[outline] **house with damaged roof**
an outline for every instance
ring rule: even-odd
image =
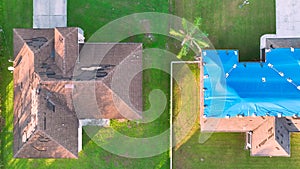
[[[290,133],[300,131],[300,120],[299,116],[300,108],[300,78],[299,74],[300,70],[299,64],[300,54],[299,38],[273,38],[267,40],[266,50],[262,50],[263,56],[259,62],[240,62],[238,58],[238,54],[237,50],[204,50],[203,64],[200,66],[202,75],[201,84],[202,89],[201,96],[201,132],[246,132],[246,148],[251,150],[251,155],[256,156],[290,156]],[[274,45],[270,49],[270,43]]]
[[[13,73],[14,79],[14,158],[77,158],[82,148],[82,126],[89,125],[103,126],[104,127],[109,126],[109,119],[138,119],[142,117],[142,108],[143,104],[142,95],[142,55],[142,44],[138,43],[83,43],[82,38],[82,30],[79,28],[73,28],[30,29],[14,29],[14,69]],[[132,76],[127,89],[116,91],[113,86],[113,82],[120,86],[126,86],[125,82],[113,78],[120,64],[125,62],[130,62],[126,68],[132,71],[140,72]],[[129,99],[122,97],[129,94]]]
[[[297,8],[291,0],[276,0],[276,34],[267,34],[262,36],[260,40],[260,58],[259,62],[240,62],[238,56],[238,50],[230,50],[204,51],[203,64],[201,66],[203,78],[201,80],[201,86],[203,90],[201,93],[201,118],[200,120],[202,132],[246,132],[246,142],[245,147],[250,150],[251,156],[291,156],[290,135],[294,132],[300,132],[300,68],[299,64],[300,56],[300,48],[299,25],[294,18],[299,18],[299,13],[295,12],[293,13],[289,12]]]
[[[300,120],[299,116],[300,108],[300,78],[299,74],[300,70],[299,64],[300,54],[300,38],[296,37],[293,38],[279,37],[266,38],[265,46],[261,51],[261,60],[258,62],[240,62],[238,58],[238,50],[204,50],[203,64],[200,66],[202,75],[201,84],[202,89],[201,96],[201,118],[200,120],[202,132],[246,132],[246,141],[245,148],[250,150],[252,156],[285,156],[289,157],[291,154],[290,135],[291,133],[300,131]]]

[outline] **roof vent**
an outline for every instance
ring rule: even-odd
[[[47,108],[53,112],[55,112],[55,105],[51,100],[47,100]]]

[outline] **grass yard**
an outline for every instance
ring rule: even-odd
[[[234,168],[253,169],[253,168],[258,169],[275,169],[284,169],[286,168],[291,169],[295,169],[299,168],[300,162],[299,163],[300,157],[300,133],[295,133],[291,134],[291,157],[252,157],[248,155],[250,154],[249,150],[244,150],[245,133],[214,133],[210,138],[205,144],[198,144],[199,136],[200,132],[196,132],[190,140],[179,149],[177,151],[173,159],[173,163],[174,167],[179,169],[184,168],[194,169],[199,168],[203,168],[230,169]]]
[[[27,28],[32,27],[32,9],[32,1],[28,1],[16,0],[12,1],[8,0],[4,0],[0,2],[0,25],[4,32],[0,32],[1,36],[4,41],[1,42],[2,49],[0,53],[0,91],[2,102],[2,110],[1,115],[5,117],[6,123],[2,133],[0,133],[1,142],[0,149],[1,153],[0,154],[1,160],[4,161],[0,164],[0,168],[13,168],[12,162],[13,162],[12,158],[13,126],[12,119],[13,121],[13,92],[12,75],[7,69],[8,66],[11,65],[8,61],[8,59],[13,57],[13,44],[12,35],[13,33],[12,28],[23,27]]]
[[[173,112],[173,145],[176,144],[174,150],[178,149],[181,145],[188,141],[193,134],[199,130],[199,120],[200,108],[199,110],[200,102],[200,97],[199,93],[200,93],[198,85],[199,77],[199,70],[197,62],[192,64],[173,63],[172,69],[173,73],[172,76],[174,80],[172,85],[173,91],[172,99],[173,105],[172,104]],[[183,137],[186,133],[187,135]]]
[[[238,7],[244,0],[173,0],[172,7],[174,14],[187,19],[192,22],[195,17],[202,17],[203,21],[201,29],[209,34],[209,38],[216,49],[238,49],[240,54],[240,59],[246,61],[259,60],[259,49],[260,45],[259,43],[261,35],[268,33],[275,33],[276,20],[275,15],[275,0],[251,0],[250,4],[241,9]]]
[[[90,0],[86,1],[74,0],[70,0],[68,3],[68,26],[78,26],[82,28],[85,32],[86,37],[89,37],[96,31],[107,23],[114,20],[126,15],[143,12],[157,12],[168,13],[169,6],[168,4],[168,0],[149,0],[145,1],[137,0],[116,0],[112,1],[108,0]]]
[[[45,168],[70,168],[74,169],[78,168],[82,169],[87,168],[139,168],[169,168],[169,152],[149,158],[137,159],[131,159],[118,156],[110,153],[99,147],[85,135],[83,137],[83,150],[79,155],[79,160],[69,159],[14,159],[12,154],[13,132],[13,110],[12,112],[13,104],[13,93],[12,74],[7,70],[8,64],[7,59],[13,57],[12,29],[17,27],[22,28],[28,28],[32,27],[32,0],[28,1],[14,0],[3,0],[0,4],[0,10],[3,9],[0,22],[4,31],[6,47],[3,53],[1,53],[1,96],[3,100],[2,112],[6,120],[6,125],[3,133],[0,134],[2,142],[1,147],[1,158],[3,161],[0,166],[7,168],[17,169],[32,168],[40,169]],[[87,38],[89,37],[102,26],[113,20],[126,15],[138,12],[163,12],[168,13],[168,1],[155,0],[143,1],[133,0],[135,1],[121,0],[110,1],[108,0],[97,1],[93,0],[84,1],[76,0],[68,0],[68,26],[78,26],[84,29]],[[167,106],[164,112],[159,118],[152,122],[147,124],[137,124],[129,122],[121,123],[114,121],[112,123],[113,128],[129,136],[144,137],[154,136],[168,129],[169,125],[169,107]],[[169,97],[169,75],[159,70],[146,70],[144,73],[143,87],[144,93],[145,110],[150,107],[148,99],[149,92],[154,89],[160,89],[165,93],[167,98]],[[146,43],[146,47],[164,47],[167,39],[162,36],[155,35],[155,41]],[[170,66],[168,61],[160,60],[153,60],[153,63],[147,64],[159,64],[165,66]],[[142,36],[129,38],[134,42],[141,42]]]

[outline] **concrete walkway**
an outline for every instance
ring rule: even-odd
[[[33,28],[46,28],[63,27],[67,27],[67,0],[33,0]]]

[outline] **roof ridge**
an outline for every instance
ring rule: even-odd
[[[269,118],[256,127],[253,131],[253,132],[257,129],[259,128],[263,125],[271,120],[275,119],[274,120],[273,125],[272,125],[274,130],[276,131],[276,117],[273,117],[273,116]],[[275,141],[277,145],[281,147],[282,151],[283,149],[285,153],[289,155],[290,155],[290,153],[286,151],[284,147],[276,140],[275,135],[274,137],[272,140]],[[266,143],[271,141],[269,138],[268,140],[267,138]],[[289,132],[288,132],[289,134],[291,133]],[[285,129],[288,131],[286,128]],[[275,134],[275,132],[273,133]],[[290,139],[290,136],[289,137]],[[252,150],[251,151],[252,153]]]
[[[25,146],[29,144],[28,142],[32,139],[33,135],[36,135],[40,133],[38,132],[40,132],[51,139],[51,141],[55,142],[57,144],[62,147],[72,155],[75,157],[73,158],[77,158],[79,157],[75,155],[65,147],[57,142],[57,141],[48,134],[41,130],[36,130],[30,137],[26,143],[22,145],[22,147],[17,151],[18,152],[14,154],[15,159],[21,151],[22,151],[22,148],[23,150]]]
[[[53,141],[64,148],[66,150],[76,158],[79,158],[75,155],[68,149],[58,142],[52,137],[48,134],[47,133],[40,130],[38,131],[40,131],[48,137]]]
[[[44,48],[47,46],[48,46],[49,43],[53,41],[54,43],[54,35],[53,37],[48,40],[47,38],[48,41],[44,44],[38,49],[34,49],[33,54],[34,52],[34,54],[39,52]],[[54,33],[54,28],[53,30],[53,35]],[[54,47],[55,49],[55,46]]]
[[[13,29],[14,33],[16,33],[21,40],[22,40],[23,44],[27,44],[26,45],[34,54],[40,52],[42,49],[43,48],[47,46],[53,39],[54,41],[54,37],[49,40],[47,38],[48,41],[44,44],[38,49],[31,48],[23,38],[16,30],[17,29]],[[54,29],[53,30],[54,32]]]
[[[141,42],[138,46],[125,57],[124,58],[118,65],[118,66],[115,67],[111,70],[113,71],[110,71],[106,77],[101,80],[101,82],[104,86],[105,87],[112,92],[113,95],[111,96],[116,97],[126,105],[126,107],[127,107],[136,115],[141,119],[143,117],[139,114],[135,112],[137,111],[129,105],[128,104],[128,103],[121,98],[117,93],[113,91],[111,87],[107,86],[104,81],[106,79],[113,73],[111,72],[115,72],[116,68],[124,62],[125,62],[126,58],[142,48],[142,44]],[[122,113],[119,114],[123,115]],[[117,106],[116,108],[118,109]],[[115,48],[114,50],[116,50]]]
[[[135,112],[133,113],[139,117],[137,118],[140,118],[141,120],[142,116],[140,114],[136,113],[136,112],[132,107],[127,104],[129,103],[127,103],[116,93],[109,87],[104,83],[101,81],[100,81],[103,85],[105,87],[110,91],[112,92],[112,97],[117,97],[117,99],[118,99],[122,102],[120,103],[124,103],[126,106],[127,107],[133,112]],[[117,106],[115,106],[118,111],[120,111]],[[120,112],[119,114],[123,116],[122,112],[121,114]],[[115,103],[114,101],[112,102]],[[115,99],[111,99],[113,100]]]
[[[64,37],[68,37],[68,36],[76,31],[77,31],[78,34],[78,27],[67,27],[66,31],[67,30],[71,29],[69,30],[72,30],[66,34],[63,34]],[[60,32],[61,27],[56,27],[55,26],[54,31],[57,30],[58,32],[62,34],[61,30]]]
[[[20,38],[23,43],[23,48],[25,44],[33,53],[35,53],[29,46],[23,38],[18,32],[18,31],[15,30],[17,29],[13,29],[13,32],[17,34],[16,35]],[[20,52],[19,50],[18,55]],[[21,47],[21,49],[22,49],[22,48]]]
[[[135,44],[140,44],[132,51],[131,52],[131,53],[125,57],[124,58],[118,65],[118,66],[115,67],[110,71],[108,72],[107,76],[106,76],[102,79],[100,80],[103,81],[109,77],[109,75],[113,74],[111,73],[115,71],[117,67],[122,64],[126,59],[126,58],[134,53],[141,47],[142,47],[142,43],[137,43]],[[114,49],[113,53],[116,49],[114,47],[115,45],[109,50],[113,49]],[[123,43],[116,43],[115,44],[121,44]],[[123,44],[128,44],[129,43],[125,43]],[[106,44],[110,44],[110,43],[108,43]],[[114,43],[111,43],[112,44],[114,44]],[[110,88],[109,86],[108,88]]]
[[[288,132],[289,146],[289,151],[290,149],[290,143],[291,139],[290,141],[291,136],[290,135],[290,131],[289,131],[287,127],[286,129],[286,127],[284,124],[282,125],[284,129]],[[279,143],[279,140],[278,142],[276,138],[275,140],[279,145],[280,146],[281,146],[284,151],[288,154],[290,155],[290,152],[287,152],[283,146]],[[273,129],[277,130],[275,129],[276,127],[276,121],[277,123],[281,121],[278,121],[278,117],[275,117],[275,128]]]
[[[66,61],[68,54],[68,47],[71,46],[77,46],[79,52],[78,34],[78,27],[73,27],[61,28],[58,27],[54,28],[54,39],[55,37],[55,30],[59,32],[64,38],[65,39],[72,37],[71,35],[76,34],[77,38],[76,43],[74,44],[67,44],[65,40],[64,45],[64,50],[63,65],[63,69],[62,71],[64,75],[68,74],[69,72],[73,74],[74,70],[72,70],[72,69],[67,72],[66,67]],[[79,53],[77,53],[77,60],[79,56]],[[74,68],[76,63],[76,61],[72,67]],[[54,48],[56,51],[56,48],[54,44]],[[65,31],[67,32],[64,32]]]
[[[17,156],[25,146],[25,144],[26,146],[31,139],[32,139],[33,135],[38,134],[36,133],[40,130],[35,130],[30,136],[26,142],[21,146],[22,147],[18,149],[18,150],[14,155],[14,157],[18,157]]]
[[[286,127],[286,123],[282,125],[286,130],[290,133],[289,129]],[[280,122],[281,122],[281,124],[284,122],[279,121],[277,116],[276,118],[275,116],[275,121]],[[293,125],[295,124],[293,123],[292,121]]]
[[[290,155],[290,152],[287,152],[283,146],[275,139],[274,139],[279,146],[289,155]],[[290,132],[288,132],[289,136],[289,137],[290,138]],[[289,151],[290,149],[290,143],[289,144]],[[291,140],[289,139],[289,142]]]

